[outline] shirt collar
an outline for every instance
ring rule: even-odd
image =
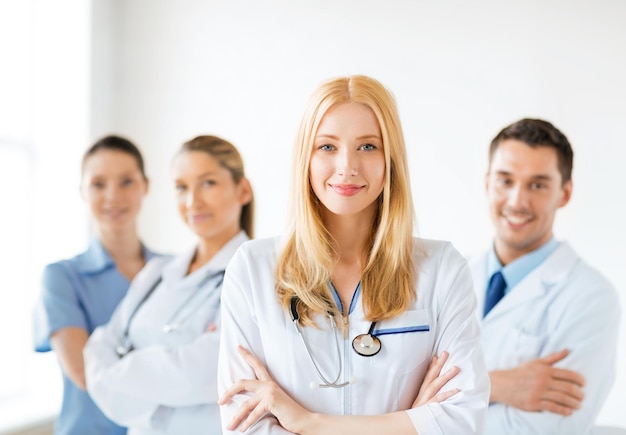
[[[507,265],[503,267],[496,254],[494,245],[489,251],[487,259],[487,277],[491,277],[492,274],[499,270],[501,270],[507,285],[505,291],[507,293],[524,279],[528,274],[542,263],[549,256],[557,249],[560,244],[553,236],[544,244],[535,250],[520,257]]]
[[[78,272],[87,274],[94,273],[98,273],[115,266],[115,264],[109,253],[107,252],[99,239],[93,238],[86,252],[76,257],[76,261],[75,265]],[[143,257],[146,263],[152,258],[155,254],[144,245],[141,245]]]
[[[163,280],[170,285],[173,285],[180,280],[184,280],[186,285],[196,285],[205,279],[207,275],[212,275],[220,271],[224,271],[234,254],[241,244],[250,239],[242,229],[237,235],[232,238],[204,265],[187,276],[187,271],[196,251],[196,247],[175,258],[163,268],[162,275]]]

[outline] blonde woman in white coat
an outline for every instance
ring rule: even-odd
[[[222,303],[222,335],[218,376],[224,428],[230,433],[247,430],[252,434],[470,434],[481,433],[490,389],[481,347],[470,273],[466,262],[450,243],[413,238],[414,216],[406,154],[400,123],[393,96],[376,80],[363,76],[352,76],[326,81],[314,92],[305,111],[296,143],[293,173],[293,222],[284,244],[272,238],[245,243],[232,260],[226,274]]]
[[[253,235],[253,193],[244,173],[242,159],[233,144],[214,136],[200,136],[184,144],[175,158],[172,167],[180,214],[184,221],[198,237],[198,244],[187,253],[171,259],[159,259],[148,263],[133,282],[128,294],[114,314],[109,324],[96,330],[85,348],[87,388],[94,400],[109,418],[129,428],[129,434],[186,434],[221,434],[217,398],[216,376],[220,326],[219,311],[221,287],[225,268],[238,247]]]

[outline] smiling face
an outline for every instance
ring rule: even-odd
[[[129,230],[134,230],[141,203],[148,190],[148,183],[143,176],[135,157],[124,151],[112,149],[101,149],[84,159],[81,187],[81,194],[89,206],[93,217],[100,231],[104,231],[117,233]]]
[[[242,179],[239,183],[235,183],[230,171],[220,165],[217,159],[202,151],[187,151],[176,156],[172,168],[172,173],[176,188],[179,213],[183,220],[195,234],[204,239],[215,241],[222,244],[234,237],[240,230],[240,217],[243,205],[251,201],[251,192],[247,179]]]
[[[376,116],[370,108],[362,104],[352,103],[334,105],[324,115],[315,136],[309,168],[309,179],[314,193],[325,208],[324,212],[336,215],[354,215],[363,214],[368,219],[372,218],[377,206],[377,199],[383,190],[385,173],[385,163],[381,131]]]
[[[571,180],[563,183],[558,167],[558,159],[556,149],[546,146],[531,147],[519,140],[508,139],[501,142],[493,155],[486,181],[486,185],[491,217],[496,231],[495,248],[500,261],[505,265],[525,254],[540,247],[550,239],[554,220],[557,209],[566,205],[571,196],[572,188]]]

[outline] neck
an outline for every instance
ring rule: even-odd
[[[195,254],[189,268],[188,273],[191,273],[208,263],[224,246],[228,242],[239,233],[239,228],[227,232],[223,232],[216,236],[212,237],[202,237],[199,239]]]
[[[333,238],[338,256],[337,261],[351,263],[357,262],[360,264],[363,262],[371,232],[372,219],[361,215],[349,216],[336,216],[336,215],[326,220],[326,226]]]
[[[142,259],[142,248],[140,240],[136,231],[136,228],[133,227],[123,231],[111,231],[106,229],[100,228],[97,231],[98,236],[103,246],[116,263],[131,261],[137,259]]]
[[[505,266],[525,255],[535,251],[545,245],[552,237],[552,232],[541,239],[534,242],[518,246],[512,246],[497,239],[494,242],[494,249],[500,263]]]

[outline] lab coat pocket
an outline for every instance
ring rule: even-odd
[[[375,329],[373,334],[381,340],[385,363],[393,367],[397,373],[407,373],[428,362],[430,358],[433,346],[433,333],[429,313],[425,308],[407,311],[393,319],[380,322]]]
[[[521,329],[517,328],[517,339],[515,345],[516,353],[518,360],[514,363],[520,364],[539,357],[546,338],[541,335],[537,335],[531,334]]]

